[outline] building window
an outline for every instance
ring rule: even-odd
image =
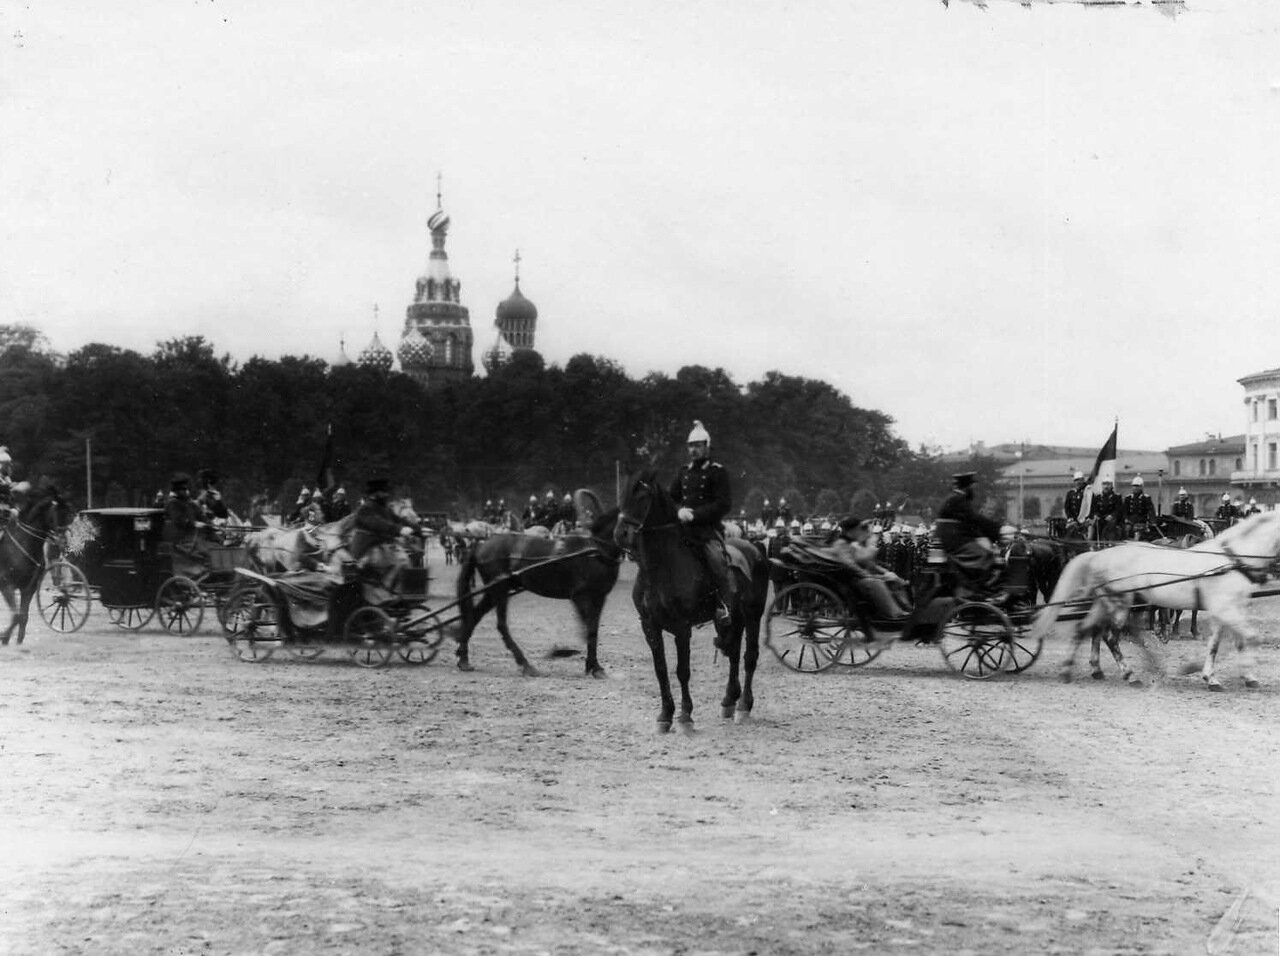
[[[1277,420],[1277,398],[1271,398],[1267,400],[1267,416],[1268,420]]]
[[[1216,475],[1216,459],[1210,459],[1208,463],[1208,472],[1210,476]]]
[[[1258,409],[1259,402],[1255,399],[1251,404],[1252,412],[1252,421],[1256,422],[1259,420]]]
[[[1198,472],[1200,476],[1204,476],[1206,473],[1206,464],[1204,459],[1200,459],[1198,463]]]
[[[1235,461],[1234,466],[1236,471],[1240,471],[1242,468],[1242,459],[1238,458]]]
[[[1272,442],[1268,444],[1267,467],[1268,470],[1277,470],[1277,459],[1278,443]]]
[[[1173,475],[1176,477],[1181,474],[1181,463],[1179,459],[1175,459],[1173,463]]]

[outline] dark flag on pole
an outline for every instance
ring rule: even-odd
[[[1115,482],[1115,466],[1117,454],[1117,443],[1118,421],[1098,454],[1084,490],[1080,511],[1081,521],[1089,515],[1093,497],[1101,493],[1103,481]]]
[[[332,460],[334,441],[333,427],[330,422],[327,426],[327,436],[324,451],[315,482],[315,489],[320,490],[333,487]]]

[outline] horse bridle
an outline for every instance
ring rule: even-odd
[[[15,516],[13,520],[16,527],[32,537],[41,541],[42,545],[56,540],[65,530],[52,528],[46,530],[42,530],[26,523],[19,518]],[[38,567],[42,567],[45,563],[43,546],[41,547],[39,559],[32,555],[15,536],[9,536],[14,545],[24,556],[27,560]],[[50,498],[46,507],[55,507],[61,503],[60,499]]]

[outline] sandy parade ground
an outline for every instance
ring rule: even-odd
[[[136,634],[116,630],[97,606],[84,630],[63,636],[35,623],[23,647],[0,650],[3,679],[0,793],[0,953],[435,953],[1276,953],[1280,876],[1280,599],[1254,601],[1250,611],[1266,636],[1258,654],[1262,688],[1245,690],[1231,649],[1220,658],[1226,693],[1210,695],[1197,677],[1156,676],[1151,659],[1128,647],[1150,684],[1140,689],[1088,677],[1083,651],[1071,685],[1058,680],[1059,640],[1024,674],[976,683],[947,672],[936,647],[896,645],[866,669],[795,675],[763,651],[753,721],[737,725],[718,716],[726,666],[714,657],[709,629],[694,634],[695,732],[656,735],[657,687],[629,595],[634,566],[627,566],[605,612],[600,647],[608,680],[585,678],[581,657],[548,658],[553,646],[578,644],[570,605],[522,594],[512,603],[512,630],[544,676],[522,678],[487,620],[472,641],[473,673],[456,671],[448,646],[433,664],[365,670],[333,651],[311,663],[278,655],[258,666],[236,661],[209,617],[197,637],[173,638],[153,624]],[[1200,654],[1200,643],[1181,638],[1162,648],[1168,674]],[[433,594],[450,601],[454,575],[433,551]]]

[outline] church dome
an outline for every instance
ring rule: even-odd
[[[359,354],[359,361],[361,365],[379,368],[385,371],[390,369],[394,361],[393,353],[381,343],[379,336],[376,332],[368,347]]]
[[[495,314],[499,327],[521,323],[534,323],[538,316],[538,311],[534,303],[523,295],[517,283],[510,297],[503,301],[497,306]]]
[[[447,231],[451,221],[449,215],[442,209],[438,208],[428,219],[428,228],[433,233]]]
[[[332,364],[334,368],[351,366],[352,362],[345,349],[345,339],[340,340],[340,347],[338,355]]]
[[[403,336],[398,348],[397,352],[402,368],[418,367],[429,364],[434,354],[434,350],[430,342],[425,338],[417,327],[413,325]]]

